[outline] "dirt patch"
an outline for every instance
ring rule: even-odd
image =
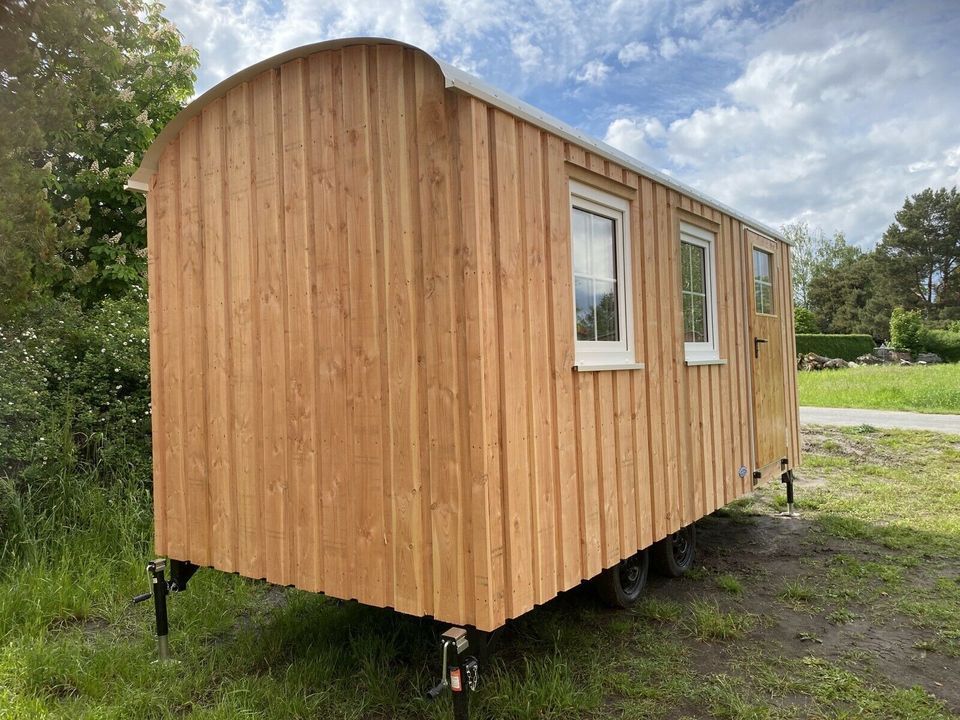
[[[706,600],[717,603],[723,609],[751,613],[761,619],[748,639],[731,643],[705,643],[689,638],[691,662],[697,671],[708,675],[720,672],[736,675],[739,671],[731,657],[748,644],[762,637],[763,655],[796,658],[814,656],[842,664],[873,681],[900,687],[918,686],[945,702],[952,712],[960,711],[960,686],[954,681],[960,671],[960,658],[950,657],[922,649],[932,633],[914,626],[908,618],[895,615],[883,624],[870,620],[873,608],[850,603],[845,604],[852,617],[839,624],[828,619],[837,606],[818,594],[819,579],[832,558],[841,555],[865,561],[877,559],[877,548],[824,535],[808,520],[780,518],[772,514],[751,516],[748,521],[713,515],[698,522],[699,563],[693,577],[677,580],[652,577],[648,594],[659,599],[681,601]],[[793,582],[812,586],[814,597],[809,604],[792,604],[781,596],[784,588]],[[725,573],[741,579],[744,589],[739,595],[726,592],[717,585],[716,578]],[[931,567],[928,572],[936,575],[937,568]],[[929,582],[931,578],[921,577],[918,581]]]

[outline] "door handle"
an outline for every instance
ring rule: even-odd
[[[759,358],[759,347],[761,343],[766,343],[769,341],[764,338],[754,337],[754,346],[755,358]]]

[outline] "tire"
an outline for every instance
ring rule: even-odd
[[[657,572],[668,577],[677,578],[683,576],[693,567],[696,557],[696,530],[695,525],[691,524],[654,544],[651,550],[653,564]]]
[[[597,593],[606,605],[615,608],[628,608],[635,604],[641,596],[647,583],[649,568],[649,552],[645,549],[612,567],[605,570],[594,580],[594,586]]]

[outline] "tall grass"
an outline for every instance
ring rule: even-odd
[[[798,372],[798,387],[800,404],[809,406],[904,410],[932,413],[960,413],[960,364],[945,364],[941,365],[903,367],[897,366],[867,366],[830,371]]]

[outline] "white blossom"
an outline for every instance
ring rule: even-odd
[[[90,169],[91,172],[99,173],[99,164],[98,160],[95,159],[91,164]]]
[[[124,102],[128,102],[133,99],[134,93],[131,88],[123,88],[118,94],[120,100]]]
[[[136,118],[136,123],[143,125],[149,125],[150,121],[146,110],[143,110]]]
[[[124,166],[132,166],[134,163],[134,152],[131,151],[124,160]]]

